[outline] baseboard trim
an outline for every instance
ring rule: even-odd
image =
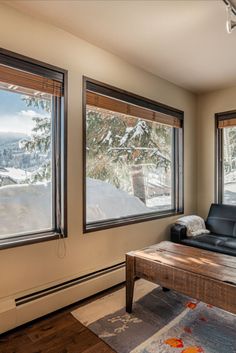
[[[100,270],[77,278],[28,295],[23,296],[15,299],[15,307],[14,314],[15,318],[12,318],[11,323],[5,326],[0,327],[0,334],[21,325],[65,307],[98,293],[125,281],[125,263],[123,262],[116,265],[109,267]],[[0,323],[1,321],[1,314],[0,312]]]

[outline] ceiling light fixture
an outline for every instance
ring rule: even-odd
[[[229,34],[232,33],[233,30],[236,26],[236,10],[234,6],[233,5],[230,0],[223,0],[226,5],[227,17],[226,25],[226,29]],[[233,18],[234,16],[234,20]]]

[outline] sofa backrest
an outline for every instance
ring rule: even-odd
[[[234,237],[236,237],[236,206],[230,205],[216,204],[212,204],[209,211],[208,217],[206,221],[206,225],[207,229],[211,231],[212,233],[224,235]]]

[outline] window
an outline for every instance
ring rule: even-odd
[[[84,139],[84,228],[85,232],[167,216],[183,212],[183,189],[182,185],[183,169],[183,112],[131,94],[89,79],[85,78],[84,130],[85,134]]]
[[[216,114],[216,150],[217,154],[216,169],[216,201],[220,203],[236,205],[236,111],[229,111],[231,112],[220,113]]]
[[[65,190],[65,142],[64,85],[66,72],[1,49],[0,54],[0,226],[0,248],[26,244],[38,241],[47,240],[66,235]]]

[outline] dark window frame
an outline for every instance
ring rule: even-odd
[[[67,237],[67,103],[67,96],[68,74],[67,70],[15,53],[5,49],[0,48],[0,63],[18,69],[23,70],[49,78],[58,80],[63,83],[64,96],[60,98],[54,98],[54,110],[57,110],[54,114],[53,138],[52,152],[52,162],[54,166],[53,170],[54,181],[53,194],[54,198],[53,202],[55,206],[53,220],[55,224],[54,229],[46,232],[28,233],[24,235],[18,235],[10,237],[6,237],[0,240],[0,249],[10,248],[25,245],[57,239],[63,237]]]
[[[232,111],[227,111],[215,114],[215,202],[221,204],[223,204],[223,186],[224,182],[223,163],[224,163],[223,158],[223,128],[218,128],[218,123],[221,121],[226,120],[235,119],[236,115],[236,110],[230,110]]]
[[[159,219],[179,215],[184,213],[184,112],[169,106],[132,93],[84,76],[83,77],[83,232],[88,233],[137,223]],[[178,118],[181,122],[183,128],[173,128],[174,132],[173,154],[174,156],[174,188],[173,192],[175,205],[174,209],[164,211],[154,212],[125,217],[119,219],[105,220],[87,224],[86,217],[86,93],[87,89],[92,90],[98,93],[133,104],[162,113]]]

